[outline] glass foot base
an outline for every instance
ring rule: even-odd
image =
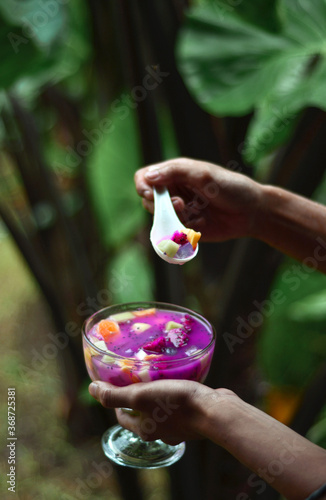
[[[169,445],[160,440],[145,442],[138,436],[132,432],[123,428],[118,424],[105,432],[102,438],[102,447],[105,454],[112,461],[120,465],[136,468],[144,468],[151,469],[169,466],[176,462],[183,456],[185,449],[185,443],[181,443],[175,446]]]

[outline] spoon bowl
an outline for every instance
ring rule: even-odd
[[[185,232],[186,228],[179,219],[174,209],[169,193],[168,189],[164,187],[160,188],[153,187],[154,197],[154,214],[153,225],[150,234],[150,240],[155,251],[162,259],[172,264],[177,264],[181,265],[193,259],[198,254],[198,243],[192,254],[187,257],[182,258],[174,257],[170,257],[160,250],[157,245],[162,239],[170,237],[176,231]]]

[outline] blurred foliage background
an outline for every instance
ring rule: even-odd
[[[227,387],[321,445],[326,445],[326,340],[325,329],[326,312],[325,276],[301,263],[291,261],[261,242],[248,240],[203,245],[196,260],[179,269],[157,260],[149,244],[150,218],[143,209],[134,189],[133,174],[139,166],[182,155],[214,162],[267,183],[274,183],[325,204],[326,65],[325,58],[326,1],[260,0],[175,0],[157,1],[97,0],[8,0],[0,4],[1,75],[0,82],[0,211],[1,343],[1,421],[7,422],[7,387],[17,387],[17,497],[21,499],[83,498],[184,499],[210,498],[229,499],[239,493],[255,499],[259,493],[247,483],[249,472],[211,443],[190,443],[184,460],[167,470],[138,472],[109,465],[100,449],[99,436],[114,418],[91,401],[87,394],[88,380],[81,351],[80,328],[84,319],[96,309],[115,302],[156,299],[182,304],[199,310],[216,325],[219,340],[208,384]],[[7,473],[7,450],[5,444],[1,450],[3,476]],[[237,335],[241,324],[249,333],[245,340]],[[264,499],[278,498],[274,491],[266,489]],[[282,303],[273,304],[275,293],[282,294]],[[6,483],[0,487],[2,499],[8,494]],[[8,429],[3,425],[3,444]]]

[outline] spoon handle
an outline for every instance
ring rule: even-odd
[[[180,227],[181,223],[174,209],[168,189],[165,187],[155,188],[154,186],[153,190],[154,194],[154,217],[153,226],[159,226],[161,231],[167,231],[167,234],[172,230],[172,232]]]
[[[155,209],[154,214],[154,218],[164,218],[168,217],[171,218],[171,214],[175,213],[174,209],[168,189],[166,187],[162,187],[158,188],[154,187],[153,189],[154,195],[154,204]]]

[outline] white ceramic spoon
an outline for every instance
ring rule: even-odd
[[[197,255],[198,251],[198,244],[190,256],[183,258],[170,257],[163,252],[157,247],[157,243],[161,241],[165,237],[172,236],[175,231],[179,231],[183,232],[186,228],[180,221],[176,214],[167,188],[163,187],[164,188],[153,188],[154,194],[154,215],[153,224],[150,235],[150,239],[154,249],[159,256],[166,261],[173,264],[177,264],[181,265],[189,261]]]

